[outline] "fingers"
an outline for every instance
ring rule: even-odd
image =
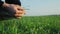
[[[15,14],[16,17],[20,17],[25,14]]]
[[[15,15],[17,18],[21,18],[25,13],[25,11],[23,10],[16,10],[16,14]]]
[[[16,10],[16,14],[24,14],[25,13],[24,9],[23,11],[19,10]]]
[[[13,5],[13,9],[16,11],[15,16],[17,18],[21,18],[25,13],[25,11],[21,6],[17,5]]]
[[[17,7],[16,9],[15,7],[16,14],[25,14],[25,10],[21,8]]]
[[[22,14],[15,14],[15,15],[16,18],[20,18],[24,15]]]
[[[24,15],[24,11],[17,11],[15,15],[17,17],[22,17]]]

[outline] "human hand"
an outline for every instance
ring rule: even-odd
[[[25,11],[22,7],[18,5],[10,4],[5,3],[3,6],[5,7],[9,7],[6,9],[10,11],[10,14],[15,12],[14,16],[17,18],[21,18],[25,13]],[[11,10],[12,8],[12,12]]]
[[[17,5],[13,5],[13,7],[16,12],[15,14],[14,14],[16,18],[21,18],[25,13],[25,11],[21,6]]]

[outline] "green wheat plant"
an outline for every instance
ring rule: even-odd
[[[4,20],[0,21],[0,34],[60,34],[60,16],[25,16],[20,19],[12,19]]]

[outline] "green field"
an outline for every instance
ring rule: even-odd
[[[14,19],[2,20],[0,22],[0,34],[60,34],[60,16],[25,16],[20,19]]]

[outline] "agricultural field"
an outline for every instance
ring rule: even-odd
[[[58,15],[54,16],[25,16],[20,19],[13,19],[1,20],[0,23],[0,34],[60,34],[60,16],[56,16]]]

